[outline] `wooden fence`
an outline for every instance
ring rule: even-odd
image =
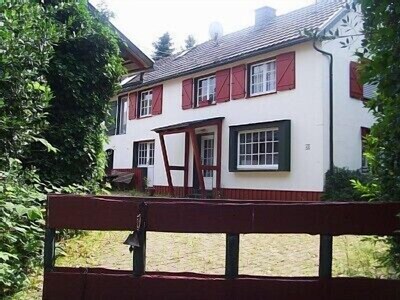
[[[182,199],[119,197],[97,197],[62,195],[52,195],[48,197],[45,248],[45,266],[43,299],[211,299],[236,299],[311,300],[316,299],[339,300],[345,299],[382,300],[400,299],[400,280],[357,278],[332,278],[332,237],[342,235],[396,235],[400,225],[400,203],[338,203],[247,201]],[[249,276],[239,274],[239,243],[240,235],[250,233],[303,234],[320,235],[319,277],[277,277]],[[145,267],[146,257],[146,231],[185,233],[226,233],[226,253],[225,276],[185,273],[147,272]],[[62,229],[99,230],[107,231],[118,230],[136,231],[138,246],[134,247],[133,267],[131,271],[112,270],[96,268],[67,268],[54,266],[55,256],[55,231]]]

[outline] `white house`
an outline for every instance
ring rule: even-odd
[[[303,29],[336,29],[347,12],[342,1],[321,1],[316,4],[277,17],[270,6],[257,9],[254,26],[205,42],[188,51],[156,62],[152,71],[137,74],[126,79],[121,93],[112,100],[117,124],[110,130],[111,136],[106,149],[112,153],[112,165],[115,170],[133,170],[138,186],[145,177],[146,184],[154,188],[157,193],[173,193],[176,197],[213,191],[214,196],[236,199],[303,200],[319,200],[324,187],[325,172],[330,168],[330,88],[329,57],[316,50],[311,39],[300,34]],[[362,169],[362,135],[373,124],[373,117],[364,106],[363,87],[358,83],[353,54],[360,43],[356,42],[348,49],[342,49],[339,41],[316,43],[315,47],[333,55],[333,121],[332,134],[333,162],[335,166]]]

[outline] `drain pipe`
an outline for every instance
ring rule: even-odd
[[[332,235],[325,234],[320,236],[320,243],[319,266],[319,277],[327,279],[332,278],[332,269],[333,247],[333,239]],[[316,41],[314,38],[313,44],[313,48],[317,51],[324,55],[329,57],[330,62],[329,67],[329,169],[331,173],[334,171],[333,150],[333,56],[331,53],[324,51],[320,49],[316,46]]]
[[[317,51],[324,55],[329,57],[330,62],[329,67],[329,169],[332,173],[334,170],[334,158],[333,153],[334,155],[333,142],[333,55],[330,53],[322,50],[318,48],[316,44],[316,40],[314,38],[313,44],[313,48]]]

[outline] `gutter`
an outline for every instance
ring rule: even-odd
[[[334,168],[334,158],[333,153],[334,155],[333,138],[333,63],[334,59],[332,53],[327,52],[320,49],[316,46],[316,40],[314,39],[313,43],[313,47],[316,51],[321,53],[329,58],[329,168],[330,172],[333,172]]]

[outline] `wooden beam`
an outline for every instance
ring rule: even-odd
[[[201,191],[202,198],[203,197],[207,196],[206,195],[204,180],[202,172],[202,167],[199,149],[194,129],[190,129],[189,133],[192,144],[196,169],[197,174]]]
[[[170,166],[170,170],[180,171],[184,171],[185,169],[185,167],[183,166]]]
[[[215,171],[213,170],[217,171],[218,169],[218,167],[217,166],[207,165],[202,165],[201,169],[204,170],[211,170]]]
[[[168,183],[171,197],[174,197],[174,189],[172,181],[171,172],[171,170],[169,164],[167,152],[165,142],[164,135],[161,133],[159,133],[159,135],[162,151],[164,162],[167,178]]]
[[[145,274],[146,256],[146,231],[145,230],[137,232],[138,237],[140,246],[138,247],[134,247],[134,262],[133,266],[134,272],[134,276],[141,276]]]
[[[332,259],[333,243],[333,239],[331,235],[321,235],[320,238],[320,242],[319,263],[319,277],[322,278],[327,279],[332,278]]]
[[[233,279],[237,277],[238,276],[239,266],[239,234],[227,234],[226,237],[226,249],[225,270],[225,277],[228,279]]]
[[[187,197],[188,195],[188,186],[189,168],[189,154],[190,150],[189,148],[190,144],[189,143],[190,137],[188,132],[185,132],[185,148],[184,167],[184,197]]]
[[[56,233],[55,229],[49,228],[47,228],[45,232],[44,256],[44,267],[45,271],[47,271],[53,269],[55,261],[55,239]]]
[[[216,184],[217,193],[219,196],[219,192],[221,187],[221,166],[222,146],[222,120],[219,120],[218,124],[217,125],[217,157]]]

